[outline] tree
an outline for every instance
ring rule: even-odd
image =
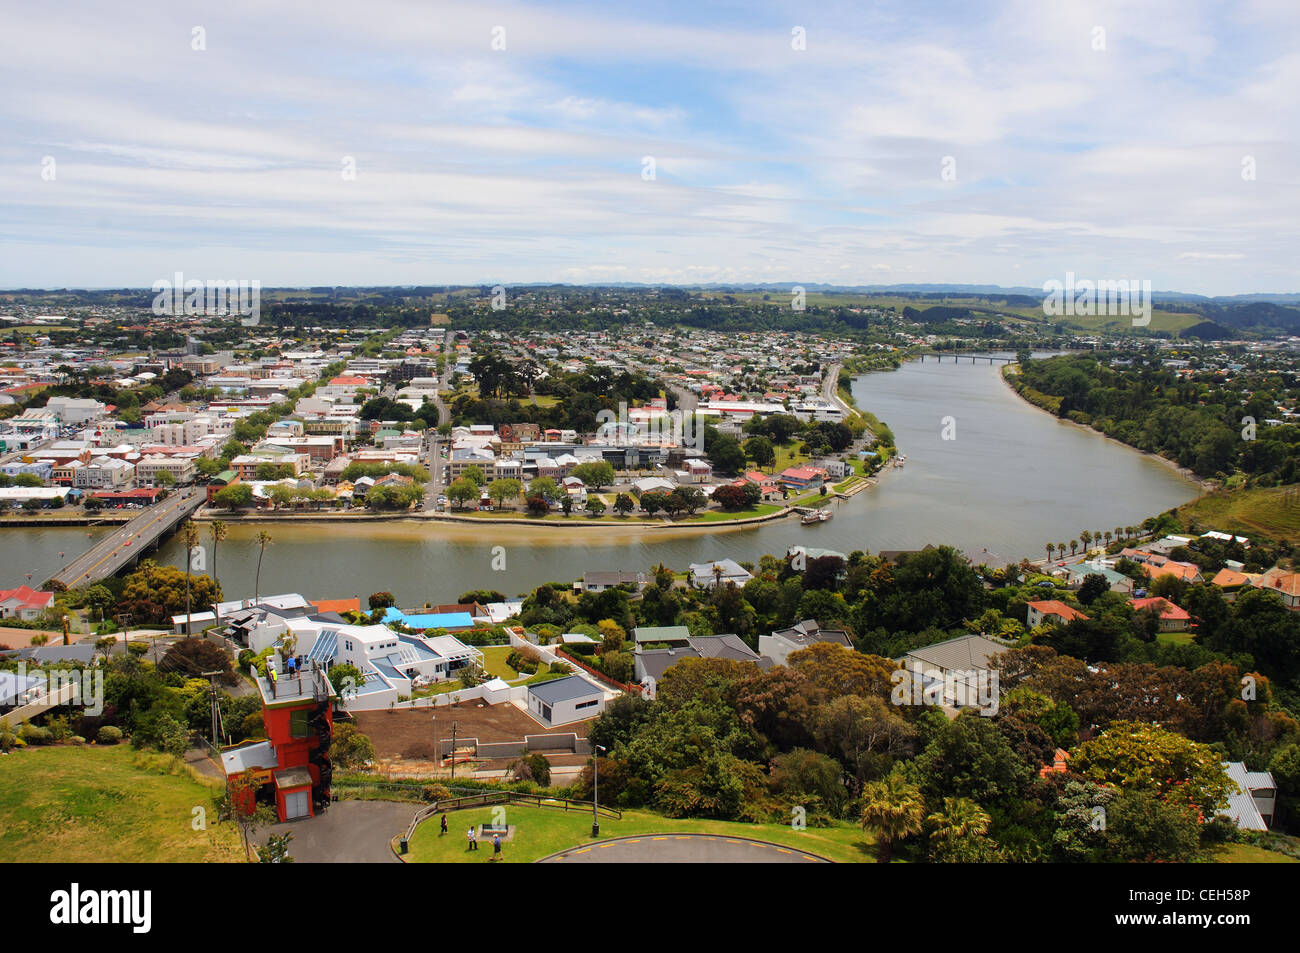
[[[606,461],[601,460],[579,464],[572,469],[571,475],[583,481],[584,485],[595,490],[599,490],[613,483],[615,476],[612,465]]]
[[[242,483],[225,486],[214,495],[213,502],[216,506],[229,510],[236,510],[252,505],[253,501],[253,495],[251,487]]]
[[[877,863],[889,863],[896,843],[923,830],[924,804],[919,788],[906,782],[898,773],[888,775],[885,780],[864,785],[862,793],[861,825],[864,830],[872,833],[877,839]]]
[[[226,539],[228,535],[228,529],[227,525],[224,521],[213,519],[210,524],[210,530],[213,546],[213,557],[212,572],[213,578],[219,582],[219,577],[217,573],[217,556],[218,544]]]
[[[1193,805],[1205,816],[1211,816],[1224,804],[1232,783],[1223,768],[1221,758],[1209,745],[1200,744],[1153,724],[1116,720],[1099,736],[1078,746],[1071,755],[1071,769],[1100,784],[1115,785],[1122,789],[1148,791],[1167,799]]]
[[[980,862],[989,860],[991,853],[986,837],[991,821],[990,815],[975,802],[967,798],[950,798],[943,798],[943,809],[930,814],[926,820],[930,830],[931,859],[940,862]]]
[[[468,480],[474,484],[476,488],[481,488],[487,483],[487,479],[481,468],[476,465],[469,465],[462,473],[462,479]]]
[[[292,838],[292,832],[287,831],[283,834],[273,834],[269,836],[266,843],[256,847],[256,853],[259,863],[292,863],[293,859],[288,852],[288,846]]]
[[[160,565],[150,560],[144,560],[136,571],[126,577],[118,603],[119,610],[130,614],[136,623],[170,623],[171,617],[185,612],[185,592],[186,574],[176,567]],[[201,605],[211,605],[220,601],[221,594],[220,587],[208,575],[198,575],[190,578],[191,597]]]
[[[776,459],[775,450],[770,440],[766,436],[753,436],[744,443],[743,448],[745,455],[759,467],[770,467],[774,465]]]
[[[571,514],[574,505],[572,496],[566,492],[561,500],[561,508],[565,516],[567,516]]]
[[[588,499],[585,505],[585,509],[594,517],[600,517],[606,510],[606,504],[597,496],[593,494]]]
[[[622,516],[627,515],[636,508],[636,504],[632,497],[625,493],[619,493],[617,496],[613,505],[615,512]]]
[[[109,588],[101,584],[96,584],[87,590],[84,599],[86,606],[91,609],[98,612],[101,623],[106,617],[106,612],[115,605],[117,600]]]
[[[1187,862],[1196,858],[1200,841],[1200,824],[1196,809],[1188,803],[1169,799],[1149,789],[1124,789],[1106,809],[1106,834],[1108,859],[1124,862]]]
[[[454,481],[447,490],[448,497],[454,503],[458,509],[463,508],[464,504],[477,501],[480,497],[480,490],[478,485],[466,476],[464,476]]]
[[[489,497],[496,505],[501,506],[507,501],[517,500],[521,494],[523,489],[521,481],[513,478],[505,478],[492,481],[488,486],[487,490]]]
[[[538,516],[545,516],[549,511],[550,505],[545,498],[539,495],[534,495],[527,498],[525,504],[529,513]]]
[[[739,442],[736,438],[726,434],[713,435],[711,440],[706,440],[707,445],[707,457],[716,470],[729,473],[735,473],[743,470],[746,462],[746,455]]]
[[[260,573],[262,565],[264,553],[267,546],[273,542],[271,535],[265,530],[258,532],[257,540],[259,547],[259,554],[255,579],[255,605],[260,604]]]
[[[1089,573],[1084,579],[1078,592],[1078,600],[1084,605],[1090,605],[1101,595],[1111,589],[1105,576],[1098,573]]]
[[[728,484],[715,488],[712,499],[724,510],[737,510],[743,508],[746,504],[746,495],[742,488]]]
[[[220,681],[226,685],[234,684],[236,679],[231,657],[220,646],[201,637],[186,636],[173,643],[159,663],[159,670],[176,672],[186,678],[196,678],[207,672],[218,672]]]
[[[553,478],[549,477],[537,477],[530,482],[528,489],[528,495],[534,497],[541,497],[546,500],[553,500],[559,497],[559,491]]]
[[[155,476],[154,481],[157,486],[164,487],[173,487],[176,483],[176,479],[174,475],[167,471],[159,471]]]
[[[371,594],[368,598],[368,605],[371,610],[390,607],[396,605],[396,598],[391,592],[385,591],[379,591]]]
[[[351,723],[340,722],[334,728],[329,754],[332,763],[341,768],[359,770],[376,760],[376,752],[371,739]]]

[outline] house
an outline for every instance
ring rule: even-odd
[[[750,662],[763,667],[770,667],[770,663],[748,646],[739,636],[731,634],[688,638],[684,646],[680,645],[659,649],[637,649],[635,656],[635,670],[637,682],[644,683],[648,681],[657,682],[668,668],[686,658],[719,658]]]
[[[575,588],[585,592],[601,592],[622,586],[631,586],[637,591],[644,589],[649,582],[645,573],[624,571],[595,571],[585,573],[581,581],[575,584]]]
[[[1261,575],[1249,585],[1255,588],[1266,589],[1278,595],[1289,610],[1295,611],[1300,610],[1300,572],[1289,571],[1274,567]]]
[[[776,665],[786,665],[788,657],[791,653],[807,648],[814,644],[828,642],[840,645],[850,650],[854,649],[852,640],[844,630],[822,629],[816,620],[809,619],[801,621],[788,629],[774,631],[771,635],[764,635],[759,637],[758,653]]]
[[[1148,572],[1152,580],[1165,575],[1172,575],[1191,584],[1199,583],[1204,581],[1199,566],[1193,563],[1189,563],[1172,560],[1167,560],[1159,565],[1149,565]]]
[[[759,487],[763,500],[766,501],[780,496],[781,490],[775,478],[759,471],[747,471],[736,484],[741,485],[751,483]]]
[[[527,700],[528,711],[538,721],[549,728],[595,717],[605,709],[605,691],[578,674],[529,686]]]
[[[1159,613],[1159,632],[1184,632],[1189,630],[1191,625],[1191,617],[1186,611],[1163,597],[1156,596],[1129,600],[1135,612],[1154,610]]]
[[[14,589],[0,591],[0,618],[15,618],[25,620],[34,620],[53,605],[54,593],[34,589],[29,586],[22,585]]]
[[[1058,600],[1042,600],[1027,603],[1027,627],[1032,629],[1050,619],[1058,624],[1065,624],[1076,619],[1089,619],[1087,615],[1076,609]]]
[[[713,561],[689,564],[689,568],[691,584],[698,588],[710,589],[717,585],[733,584],[740,587],[753,578],[752,574],[730,558]]]
[[[1243,762],[1224,762],[1223,766],[1236,789],[1229,792],[1227,796],[1228,803],[1218,814],[1229,818],[1242,830],[1266,831],[1273,821],[1276,796],[1276,782],[1269,771],[1260,772],[1248,771]]]
[[[827,474],[824,469],[817,467],[796,467],[785,468],[777,477],[778,482],[792,489],[801,490],[817,488],[825,482]]]
[[[1080,589],[1088,575],[1100,575],[1107,581],[1110,591],[1125,593],[1132,593],[1134,586],[1134,580],[1130,577],[1118,572],[1109,566],[1099,564],[1093,561],[1085,561],[1068,568],[1066,577],[1067,585],[1072,589]]]
[[[1261,574],[1247,573],[1224,567],[1212,578],[1211,583],[1221,588],[1224,599],[1229,602],[1234,601],[1243,587],[1251,586],[1260,578]]]
[[[633,628],[633,639],[637,647],[652,644],[685,645],[689,643],[690,637],[689,629],[683,625],[673,626],[641,626]]]
[[[228,780],[249,770],[259,784],[273,784],[277,815],[282,822],[312,816],[329,801],[332,770],[329,755],[333,723],[333,699],[338,696],[323,669],[313,661],[294,676],[277,671],[274,678],[257,675],[255,679],[262,699],[262,720],[268,740],[222,750],[222,763]],[[275,667],[273,656],[267,664]]]
[[[992,704],[995,699],[986,697],[990,694],[990,685],[996,686],[996,677],[990,664],[992,660],[1007,650],[1009,646],[977,634],[958,637],[912,650],[896,661],[920,680],[922,690],[936,683],[944,683],[944,702],[958,707],[974,707],[980,698]]]

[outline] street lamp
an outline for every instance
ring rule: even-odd
[[[598,815],[598,765],[599,753],[607,751],[604,747],[595,744],[593,756],[593,811],[592,838],[598,838],[600,834]]]

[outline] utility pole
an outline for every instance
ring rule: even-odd
[[[216,691],[214,678],[222,673],[218,671],[200,673],[202,677],[208,677],[210,685],[211,729],[212,745],[214,750],[219,750],[220,744],[218,733],[218,728],[220,716],[218,696]]]
[[[458,723],[453,720],[453,730],[452,734],[453,748],[451,755],[451,778],[454,782],[455,773],[456,759],[457,735]]]

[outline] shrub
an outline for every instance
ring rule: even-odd
[[[551,774],[550,764],[547,758],[541,753],[530,753],[524,759],[534,780],[540,785],[549,787]]]
[[[516,671],[528,675],[536,674],[541,661],[540,655],[534,650],[530,648],[518,648],[511,651],[507,657],[507,664]]]
[[[0,729],[0,751],[4,752],[8,752],[19,745],[20,741],[13,732],[6,729]]]
[[[96,740],[98,744],[112,745],[120,743],[123,738],[123,734],[120,728],[109,725],[105,725],[100,728],[96,736]]]
[[[34,745],[47,745],[52,743],[54,739],[52,732],[45,728],[25,723],[18,731],[18,736],[25,744]]]
[[[573,671],[573,667],[566,663],[557,661],[550,664],[549,669],[551,674],[571,674]]]
[[[81,746],[86,744],[86,739],[79,735],[72,735],[67,739],[70,744],[77,746]]]
[[[424,801],[431,803],[450,798],[452,795],[450,790],[446,787],[440,784],[430,784],[423,787],[421,791],[421,795]]]

